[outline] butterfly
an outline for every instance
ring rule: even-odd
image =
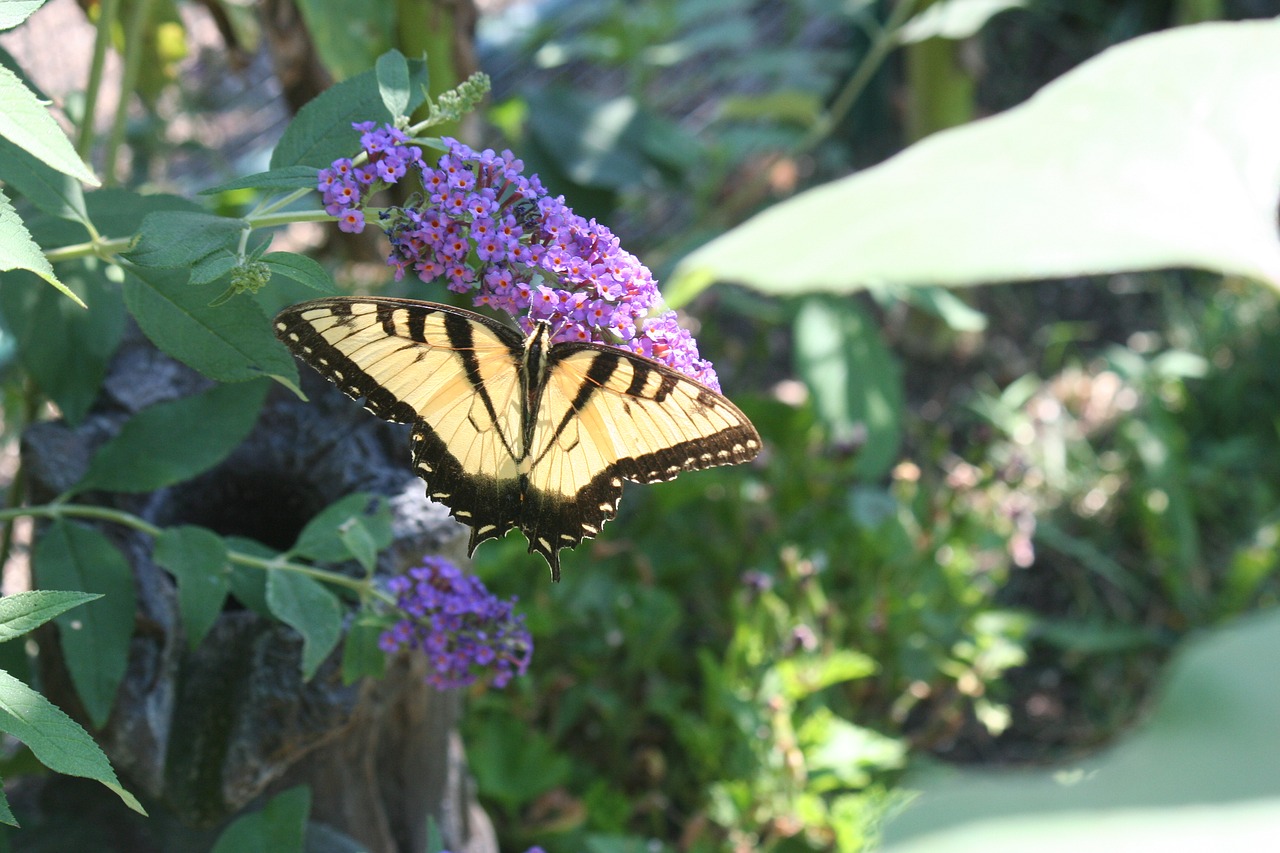
[[[760,452],[761,438],[746,416],[724,396],[656,361],[610,346],[582,342],[552,343],[550,325],[539,321],[528,336],[483,315],[450,306],[405,299],[374,297],[334,297],[305,302],[284,309],[275,318],[275,334],[292,352],[381,419],[411,425],[412,466],[427,485],[427,496],[450,508],[450,514],[471,527],[469,554],[482,542],[518,528],[528,539],[530,551],[542,554],[559,581],[559,552],[595,535],[616,515],[624,480],[646,483],[668,480],[685,471],[748,462]]]

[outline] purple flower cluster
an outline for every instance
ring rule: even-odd
[[[365,122],[357,125],[368,161],[360,167],[343,158],[318,174],[326,208],[344,231],[359,232],[364,228],[363,204],[373,192],[411,175],[421,178],[422,189],[407,206],[385,209],[379,216],[393,247],[388,259],[398,281],[410,271],[424,282],[442,280],[453,292],[473,294],[473,304],[506,311],[529,333],[539,320],[551,323],[553,341],[590,341],[622,348],[652,358],[719,391],[719,382],[711,363],[699,357],[696,343],[671,310],[651,316],[661,299],[653,274],[603,225],[575,214],[560,197],[551,198],[536,175],[524,177],[522,163],[509,152],[476,151],[453,139],[442,139],[448,150],[432,168],[402,131]]]
[[[381,635],[379,645],[388,654],[407,648],[425,652],[432,670],[428,682],[441,689],[464,687],[487,675],[494,687],[504,687],[514,676],[526,673],[532,654],[532,639],[524,624],[524,617],[513,613],[514,600],[502,601],[491,595],[479,579],[463,572],[446,559],[427,556],[422,566],[391,580],[389,586],[404,617]]]

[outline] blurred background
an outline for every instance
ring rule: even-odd
[[[1186,634],[1277,603],[1280,497],[1280,322],[1274,290],[1204,272],[1168,271],[893,294],[775,299],[724,283],[679,306],[728,394],[757,424],[767,448],[753,465],[698,473],[654,487],[629,486],[616,523],[563,559],[565,581],[554,587],[517,536],[481,547],[475,569],[499,595],[518,594],[537,645],[531,674],[509,689],[469,695],[462,731],[479,791],[505,849],[592,850],[865,850],[913,793],[906,772],[931,765],[1036,766],[1077,759],[1119,739],[1148,712],[1168,657]],[[969,25],[903,37],[929,4],[859,0],[718,0],[411,2],[156,0],[144,24],[150,56],[131,86],[123,137],[105,165],[122,184],[185,193],[263,168],[291,113],[331,82],[368,69],[387,48],[431,57],[432,91],[444,91],[478,69],[493,79],[491,99],[453,133],[475,147],[511,148],[580,214],[605,222],[663,281],[688,251],[781,199],[874,164],[933,132],[1007,109],[1103,49],[1143,34],[1202,21],[1280,16],[1276,0],[1035,0],[970,4]],[[88,65],[94,3],[54,0],[0,44],[71,115]],[[388,285],[383,245],[313,223],[290,226],[276,240],[325,261],[342,287],[442,300],[443,289]],[[812,359],[804,343],[835,326],[842,342],[834,358]],[[220,211],[234,213],[250,196],[219,195]],[[108,98],[97,105],[105,123],[117,108]]]

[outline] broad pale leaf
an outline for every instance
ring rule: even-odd
[[[33,563],[38,584],[47,589],[79,590],[103,597],[90,605],[56,617],[62,647],[73,684],[94,725],[105,725],[127,665],[130,639],[134,626],[135,592],[132,571],[118,549],[98,530],[58,519],[38,537],[33,553]]]
[[[698,250],[683,261],[668,301],[678,304],[713,279],[732,280],[778,295],[815,290],[848,291],[876,283],[955,285],[1185,266],[1245,275],[1280,286],[1280,246],[1276,226],[1280,168],[1280,20],[1193,25],[1138,38],[1107,51],[1045,87],[1027,103],[998,116],[936,134],[876,167],[808,192],[768,210]]]
[[[1280,753],[1280,731],[1274,710],[1280,706],[1280,614],[1273,610],[1242,618],[1190,640],[1168,667],[1159,699],[1137,728],[1104,753],[1068,763],[1062,768],[970,771],[912,786],[925,789],[914,805],[889,825],[887,833],[892,841],[912,841],[886,848],[895,851],[1030,850],[1123,852],[1128,851],[1271,850],[1280,827],[1280,780],[1274,757]],[[1110,822],[1114,832],[1089,832]],[[1240,837],[1228,831],[1248,827]]]
[[[63,712],[27,685],[0,670],[0,729],[26,744],[39,761],[53,771],[98,781],[117,794],[129,808],[140,814],[146,814],[139,802],[120,784],[107,758],[90,735]]]
[[[1026,6],[1026,0],[938,0],[908,21],[899,34],[899,42],[912,43],[931,38],[962,39],[973,36],[996,14],[1005,10]]]

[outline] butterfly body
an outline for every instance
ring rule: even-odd
[[[541,553],[559,578],[558,551],[599,533],[604,523],[615,516],[624,480],[651,482],[671,479],[683,471],[748,461],[760,450],[760,438],[749,421],[727,398],[659,363],[612,347],[588,343],[552,343],[549,325],[540,322],[527,336],[475,312],[432,303],[380,297],[336,297],[293,305],[276,316],[276,334],[291,350],[378,417],[411,424],[412,467],[427,484],[427,496],[448,506],[452,515],[472,527],[470,549],[519,527],[529,540],[529,551]]]

